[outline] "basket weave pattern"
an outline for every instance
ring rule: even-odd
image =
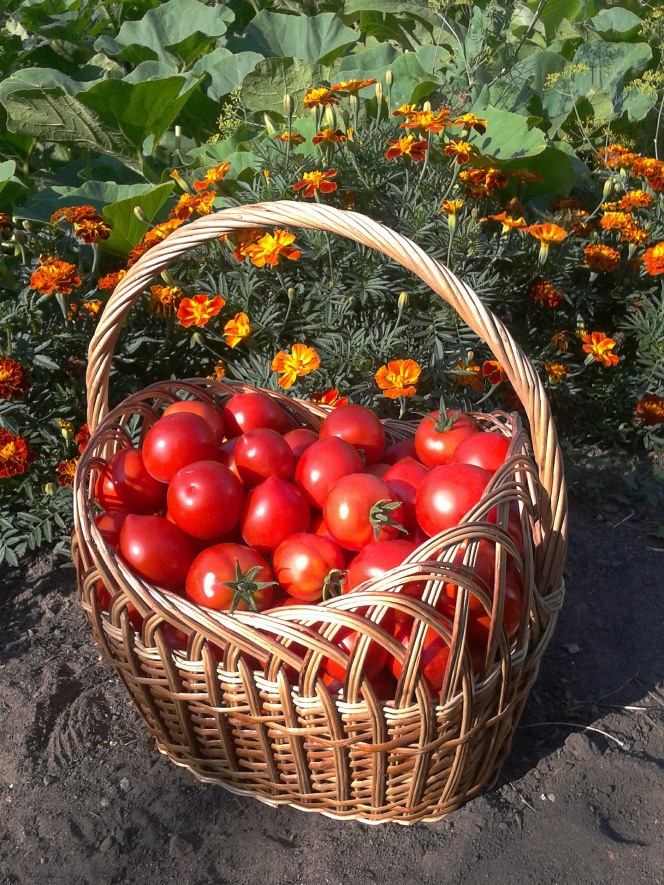
[[[478,794],[497,779],[563,600],[566,506],[560,453],[548,403],[536,373],[504,327],[466,286],[411,242],[363,216],[324,207],[282,202],[226,210],[188,224],[149,251],[130,269],[111,297],[91,343],[87,382],[91,441],[80,460],[75,487],[75,528],[73,547],[81,601],[101,650],[123,680],[160,750],[200,778],[267,801],[370,822],[436,820]],[[140,442],[165,405],[184,395],[221,404],[245,385],[202,380],[158,383],[135,395],[108,414],[108,379],[112,354],[124,318],[151,279],[179,256],[216,237],[242,229],[274,225],[300,226],[340,233],[390,256],[425,280],[484,339],[507,372],[529,420],[530,437],[515,414],[476,415],[482,426],[512,437],[507,461],[463,523],[424,544],[400,566],[356,592],[313,606],[303,604],[264,613],[210,611],[142,581],[105,545],[94,522],[94,483],[100,469],[116,449]],[[394,700],[381,701],[362,669],[371,642],[380,644],[403,665]],[[440,695],[433,700],[419,669],[423,641],[429,628],[443,636],[451,651]],[[516,636],[510,642],[502,625],[507,559],[517,564],[524,587],[524,610]],[[465,637],[471,596],[492,616],[485,656],[473,669]],[[318,428],[327,409],[273,392],[294,425]],[[473,576],[472,565],[482,540],[495,544],[495,588],[491,597]],[[390,609],[415,618],[407,651],[381,625]],[[326,655],[347,668],[343,699],[330,693],[319,673]],[[442,620],[434,606],[450,580],[459,588],[454,619]],[[349,659],[332,641],[343,626],[357,631],[361,637]],[[388,442],[414,435],[415,423],[387,421]],[[187,651],[173,651],[168,642],[167,624],[188,636]],[[518,511],[523,550],[507,531],[510,509]],[[112,593],[110,611],[101,611],[97,593],[98,580]],[[413,581],[424,588],[421,600],[394,591]],[[140,633],[134,630],[127,607],[131,604],[143,618]]]

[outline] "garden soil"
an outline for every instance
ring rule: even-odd
[[[118,883],[272,885],[344,885],[376,883],[534,883],[540,885],[664,884],[664,542],[647,534],[652,515],[646,508],[573,502],[571,508],[566,602],[497,786],[436,824],[366,826],[283,807],[277,809],[199,782],[158,753],[113,671],[100,657],[76,597],[73,573],[42,557],[23,577],[5,572],[0,600],[0,883],[94,885]]]

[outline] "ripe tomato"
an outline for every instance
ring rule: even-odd
[[[402,504],[404,512],[404,525],[409,534],[415,531],[418,526],[415,509],[416,489],[428,471],[425,466],[411,457],[406,457],[388,468],[383,478]]]
[[[284,438],[292,450],[296,463],[300,458],[305,450],[320,439],[316,432],[307,428],[295,428],[284,433]]]
[[[387,650],[377,642],[372,640],[369,645],[362,664],[362,671],[370,680],[376,677],[387,664],[389,656]],[[346,654],[350,657],[360,638],[355,630],[348,627],[342,626],[331,641]],[[322,667],[326,674],[333,679],[341,681],[345,680],[347,667],[325,656],[322,661]]]
[[[390,465],[386,463],[379,462],[365,466],[364,471],[365,473],[382,478],[390,467]]]
[[[212,546],[199,553],[193,562],[187,576],[185,592],[187,597],[197,604],[216,610],[263,610],[270,607],[273,595],[274,576],[268,563],[256,550],[241,544],[225,543]]]
[[[296,486],[276,476],[271,476],[249,491],[246,496],[240,523],[244,541],[262,553],[269,553],[291,534],[307,532],[311,521],[311,511],[303,495]]]
[[[240,479],[239,473],[235,461],[235,449],[239,437],[233,437],[223,442],[219,447],[217,454],[217,460],[229,468]]]
[[[141,449],[125,448],[113,455],[98,475],[95,486],[95,496],[102,509],[109,511],[114,510],[129,511],[137,513],[151,513],[161,509],[165,505],[167,488],[164,483],[156,480],[147,470]]]
[[[298,462],[295,473],[296,483],[312,506],[322,508],[328,493],[333,484],[343,476],[362,472],[363,468],[361,456],[354,446],[337,437],[320,439],[307,448]]]
[[[96,593],[100,608],[104,611],[109,612],[112,600],[111,594],[100,578],[96,584]],[[143,619],[133,603],[127,601],[125,608],[131,625],[136,632],[140,632],[142,628]]]
[[[249,430],[260,428],[268,428],[283,434],[288,428],[289,424],[287,414],[275,400],[267,394],[259,391],[240,393],[233,395],[226,404],[223,414],[226,433],[227,437],[236,437]]]
[[[489,472],[473,465],[457,464],[436,467],[424,477],[417,488],[416,499],[416,514],[419,525],[427,535],[432,536],[457,525],[469,510],[478,503],[491,476]]]
[[[424,417],[418,426],[415,434],[414,443],[417,455],[421,462],[429,467],[433,467],[447,464],[456,448],[464,439],[478,432],[478,427],[469,415],[463,412],[447,409],[441,420],[440,410],[435,410]]]
[[[307,533],[292,534],[278,545],[273,554],[273,566],[276,579],[283,589],[293,597],[305,602],[318,602],[323,596],[324,588],[329,580],[339,579],[341,570],[345,569],[345,558],[339,546],[333,541],[318,535]]]
[[[179,400],[168,405],[163,414],[164,416],[170,414],[183,412],[196,414],[203,418],[211,427],[215,434],[217,442],[221,444],[225,436],[224,424],[221,412],[216,410],[213,406],[203,402],[194,400]]]
[[[405,439],[391,444],[385,448],[381,459],[386,463],[390,464],[394,464],[403,459],[410,457],[416,460],[417,456],[415,449],[414,439]]]
[[[189,535],[195,538],[206,540],[216,539],[231,532],[239,522],[244,498],[244,492],[241,482],[229,468],[216,461],[207,460],[195,462],[186,466],[176,473],[169,486],[167,498],[169,514],[176,525]]]
[[[358,404],[348,404],[336,408],[326,416],[321,426],[319,433],[320,438],[339,437],[354,446],[364,454],[366,464],[372,464],[380,461],[385,445],[385,434],[383,426],[377,415],[370,409]]]
[[[132,570],[147,581],[171,590],[180,589],[184,584],[188,570],[195,556],[195,551],[190,540],[182,530],[165,518],[157,516],[129,514],[125,520],[120,533],[120,553]]]
[[[154,478],[165,483],[170,482],[174,475],[182,468],[197,461],[216,460],[218,452],[218,445],[215,433],[208,422],[198,415],[190,412],[177,412],[161,417],[147,432],[143,445],[143,457],[147,471]]]
[[[379,478],[365,473],[347,475],[339,479],[331,488],[325,501],[323,513],[325,521],[333,537],[344,547],[358,551],[372,540],[389,540],[398,536],[399,526],[403,526],[403,508],[387,484]]]
[[[433,629],[429,627],[425,633],[421,655],[419,661],[419,669],[425,679],[432,697],[437,695],[441,689],[449,657],[449,647],[444,638]],[[412,641],[412,624],[396,622],[394,626],[394,636],[407,651]],[[390,667],[393,674],[398,680],[403,670],[403,666],[396,658],[390,657]]]
[[[125,519],[128,514],[127,511],[115,510],[110,510],[99,514],[95,518],[95,522],[105,543],[113,550],[117,550],[119,542],[120,532]]]
[[[244,432],[237,440],[234,452],[235,463],[242,482],[248,487],[252,487],[261,482],[269,476],[274,475],[286,480],[291,479],[295,468],[295,460],[292,450],[282,435],[273,430],[266,428],[258,428]]]
[[[472,464],[493,473],[499,469],[505,461],[511,440],[502,434],[491,432],[479,432],[462,441],[452,455],[449,463],[453,464],[458,463]]]
[[[396,539],[385,541],[371,541],[355,556],[349,565],[343,592],[350,592],[365,581],[380,577],[388,571],[401,564],[406,557],[416,549],[415,545],[409,540]]]

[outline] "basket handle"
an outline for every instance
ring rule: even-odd
[[[152,247],[133,265],[115,288],[101,316],[90,344],[86,378],[88,425],[92,432],[108,412],[108,386],[113,351],[125,318],[150,281],[188,251],[207,242],[243,229],[277,226],[301,227],[339,234],[384,254],[411,271],[454,308],[470,329],[483,339],[504,370],[523,406],[529,422],[534,453],[544,494],[541,517],[542,527],[541,592],[546,594],[559,588],[565,558],[567,509],[562,457],[547,397],[536,371],[504,325],[466,284],[410,240],[364,215],[318,204],[305,204],[292,201],[275,201],[225,209],[197,219],[176,230],[162,242]]]

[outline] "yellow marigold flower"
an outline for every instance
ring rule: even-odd
[[[405,156],[409,157],[415,161],[424,161],[428,144],[426,140],[415,141],[414,135],[409,135],[399,139],[388,141],[388,149],[386,153],[386,158],[390,160]]]
[[[544,307],[549,308],[555,308],[563,301],[563,293],[553,284],[549,281],[545,280],[536,280],[530,288],[530,294],[533,299]]]
[[[469,357],[467,360],[459,358],[456,367],[452,371],[455,377],[457,384],[461,387],[469,387],[478,392],[484,391],[484,382],[480,365]]]
[[[647,274],[652,276],[664,273],[664,242],[660,242],[646,250],[643,256],[643,261]]]
[[[480,134],[485,134],[487,123],[486,119],[479,118],[470,113],[467,113],[454,120],[453,125],[457,126],[460,125],[469,130],[474,129]]]
[[[233,319],[228,321],[224,327],[224,332],[226,344],[230,347],[233,348],[250,335],[252,330],[250,326],[249,316],[243,312],[238,312]]]
[[[23,474],[28,467],[35,461],[36,455],[30,443],[20,436],[12,433],[4,428],[0,428],[0,480],[19,474]]]
[[[83,308],[88,312],[89,316],[93,317],[97,315],[100,311],[102,307],[103,303],[101,300],[87,300],[83,302]]]
[[[97,285],[100,290],[113,290],[119,282],[126,274],[126,269],[120,269],[119,271],[105,275],[104,277],[100,278]]]
[[[338,105],[339,101],[327,87],[310,88],[303,99],[304,108],[309,109],[320,106],[329,105]]]
[[[645,425],[652,426],[664,423],[664,397],[658,395],[653,393],[646,393],[637,405],[635,410],[636,418],[643,421]]]
[[[295,239],[295,235],[279,228],[272,234],[266,233],[255,243],[249,245],[245,248],[245,252],[256,267],[263,267],[266,263],[277,267],[280,257],[292,260],[296,260],[301,256],[301,252],[290,245]]]
[[[317,192],[326,193],[330,193],[336,190],[337,186],[336,182],[331,181],[337,174],[336,170],[329,170],[326,172],[318,170],[310,172],[305,172],[302,179],[293,185],[294,192],[302,189],[302,196],[306,198],[310,198],[315,196]]]
[[[224,162],[208,170],[204,175],[203,179],[194,181],[193,186],[196,191],[206,190],[209,186],[222,180],[230,169],[230,162]]]
[[[213,369],[212,374],[207,377],[212,380],[221,381],[226,375],[226,368],[225,364],[223,360],[218,360]]]
[[[654,200],[653,194],[638,189],[630,191],[623,195],[618,203],[617,208],[624,211],[629,212],[636,208],[648,208]]]
[[[5,359],[0,359],[0,399],[16,399],[24,395],[30,387],[30,383],[29,370],[20,363],[10,358]]]
[[[42,257],[40,259],[40,266],[32,274],[30,280],[30,287],[41,294],[48,295],[53,293],[62,294],[69,294],[82,283],[82,278],[78,275],[76,266],[55,257]]]
[[[93,218],[99,218],[96,209],[91,205],[85,205],[74,207],[63,207],[52,214],[51,219],[51,223],[55,225],[60,221],[74,225]]]
[[[569,339],[567,333],[563,331],[559,331],[554,334],[551,339],[551,343],[557,350],[562,351],[567,351],[569,348]]]
[[[548,361],[544,363],[544,368],[548,376],[550,382],[555,385],[559,384],[561,380],[564,380],[568,374],[568,367],[559,362]]]
[[[497,360],[485,360],[482,366],[482,373],[488,380],[490,384],[495,385],[507,380],[507,376],[502,365]]]
[[[411,359],[399,359],[391,361],[379,368],[375,375],[375,379],[378,385],[383,391],[383,395],[389,398],[395,399],[401,396],[410,396],[416,393],[416,385],[421,373],[421,368],[417,362]]]
[[[225,300],[220,296],[216,296],[209,298],[203,294],[198,294],[190,298],[184,298],[180,304],[177,313],[177,317],[180,323],[183,327],[187,328],[193,325],[200,327],[206,325],[208,321],[219,313],[225,304]]]
[[[179,306],[183,296],[182,290],[178,287],[156,285],[151,287],[150,291],[149,306],[154,313],[161,316],[170,316]]]
[[[620,264],[620,260],[621,256],[619,251],[606,245],[598,244],[589,244],[584,251],[584,263],[594,271],[607,272],[611,272],[617,270]]]
[[[293,133],[289,131],[284,131],[286,132],[273,136],[278,140],[284,143],[289,143],[296,146],[301,144],[305,142],[306,140],[302,135],[297,133]]]
[[[335,388],[328,388],[326,390],[311,394],[310,399],[311,402],[317,404],[330,406],[336,408],[348,404],[348,398],[339,395],[339,390]]]
[[[60,486],[65,487],[69,487],[73,486],[76,469],[79,458],[77,457],[60,462],[56,469],[57,475],[57,480]]]
[[[441,212],[450,215],[456,215],[460,211],[464,204],[462,200],[445,200],[441,201]]]
[[[469,142],[458,140],[460,141],[452,141],[445,147],[444,152],[448,157],[454,157],[459,166],[469,162],[470,156],[474,154],[474,148]]]
[[[617,342],[613,339],[608,337],[602,332],[593,332],[589,334],[582,335],[583,350],[592,355],[595,361],[601,363],[606,367],[610,367],[619,363],[619,358],[611,352],[616,346]]]
[[[316,350],[304,344],[296,343],[291,347],[291,355],[282,350],[278,352],[271,364],[271,370],[282,375],[277,384],[284,389],[290,388],[298,378],[307,375],[320,367],[320,359]]]
[[[526,229],[527,225],[525,220],[523,217],[515,218],[508,215],[505,211],[497,215],[492,215],[488,216],[490,219],[501,222],[502,226],[502,233],[505,234],[515,229],[522,230]]]
[[[323,143],[327,145],[332,145],[336,143],[342,143],[346,142],[347,138],[343,131],[339,129],[326,128],[317,133],[312,139],[312,143],[316,145]]]
[[[258,242],[265,233],[264,229],[254,228],[248,228],[234,232],[233,236],[233,240],[235,244],[233,255],[240,262],[244,261],[248,254],[247,250]]]
[[[339,83],[331,85],[330,90],[333,92],[346,92],[353,95],[357,95],[360,90],[376,83],[376,78],[372,78],[368,79],[352,79],[348,81],[340,81]]]
[[[409,114],[403,123],[400,124],[401,128],[416,128],[426,132],[439,133],[445,128],[449,121],[449,111],[445,109],[441,109],[436,112],[430,111],[415,111]]]

